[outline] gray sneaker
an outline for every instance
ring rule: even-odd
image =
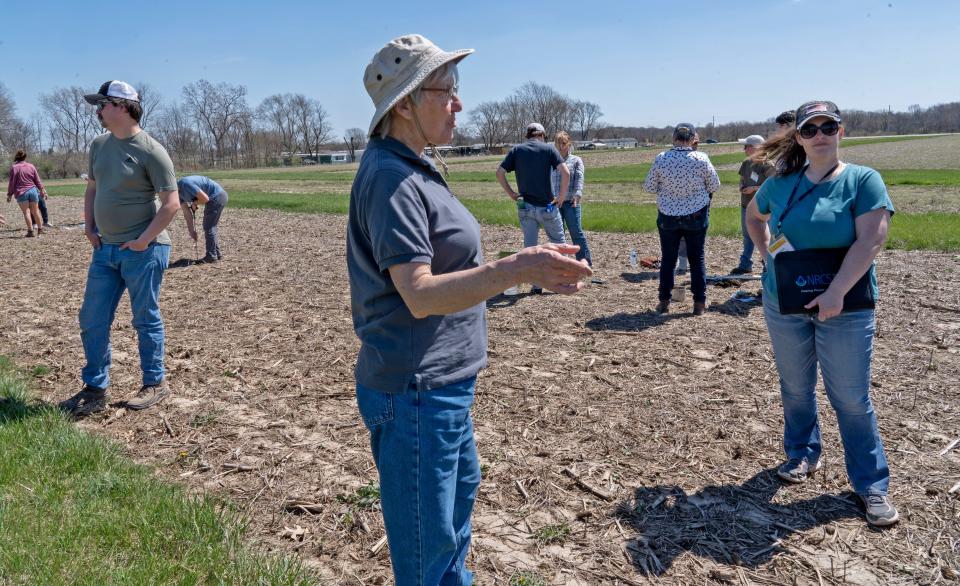
[[[822,468],[822,461],[819,460],[811,464],[806,457],[803,458],[794,458],[789,460],[777,468],[777,475],[786,482],[795,483],[801,483],[806,481],[808,477]]]
[[[158,403],[169,394],[169,387],[166,380],[164,380],[155,385],[143,386],[133,399],[129,399],[126,403],[126,407],[133,410],[142,410],[150,407]]]
[[[896,509],[892,504],[887,496],[883,495],[858,495],[863,503],[865,508],[865,514],[867,522],[871,525],[880,527],[887,526],[897,523],[900,518]]]
[[[71,416],[78,418],[88,416],[101,411],[105,410],[110,400],[110,396],[105,389],[101,389],[93,386],[85,385],[80,391],[72,397],[58,404],[59,409]]]

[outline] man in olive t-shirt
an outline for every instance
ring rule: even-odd
[[[137,331],[143,386],[125,405],[131,409],[146,409],[170,394],[164,375],[164,328],[158,301],[163,274],[169,262],[170,239],[165,229],[179,209],[176,178],[172,163],[164,148],[139,127],[142,109],[137,92],[126,82],[111,81],[103,84],[98,93],[84,96],[89,103],[97,105],[98,117],[109,132],[96,138],[90,146],[88,180],[85,196],[85,231],[93,250],[79,321],[86,363],[82,371],[83,386],[80,392],[60,404],[62,409],[75,416],[88,415],[105,409],[110,398],[107,392],[111,354],[109,334],[117,306],[125,288],[129,293],[134,327]]]

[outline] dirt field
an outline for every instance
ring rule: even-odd
[[[881,286],[873,392],[892,472],[891,495],[902,512],[902,523],[887,531],[871,530],[851,502],[833,410],[823,408],[826,472],[800,487],[782,487],[770,470],[780,462],[782,419],[777,382],[761,308],[729,300],[736,289],[710,287],[708,314],[693,319],[689,297],[667,316],[655,316],[656,276],[629,268],[626,252],[635,244],[641,256],[658,254],[655,235],[592,234],[591,244],[604,285],[593,285],[577,297],[497,297],[490,306],[490,366],[480,377],[474,413],[484,477],[474,516],[474,543],[469,560],[480,584],[705,584],[930,584],[956,581],[960,568],[960,491],[948,492],[960,479],[960,445],[943,452],[960,434],[958,343],[960,336],[960,256],[923,252],[884,252],[879,262]],[[353,396],[352,369],[358,344],[352,329],[344,254],[345,217],[287,215],[276,212],[227,210],[222,223],[224,263],[171,269],[164,279],[162,306],[167,328],[167,364],[173,397],[143,414],[114,409],[80,425],[123,442],[133,456],[173,481],[228,496],[250,515],[252,538],[266,549],[297,553],[331,584],[388,584],[388,553],[376,500],[367,485],[377,479]],[[77,223],[82,202],[75,198],[51,198],[52,219],[63,226],[38,239],[22,240],[16,218],[0,230],[0,351],[27,368],[43,363],[53,370],[36,381],[43,400],[58,401],[78,390],[82,357],[77,320],[90,250]],[[140,378],[135,338],[125,297],[115,326],[112,392],[116,401],[137,390]],[[714,237],[707,245],[711,273],[733,267],[740,243]],[[484,227],[487,256],[520,246],[520,230]],[[179,217],[173,227],[173,260],[194,255]]]

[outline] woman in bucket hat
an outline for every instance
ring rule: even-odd
[[[464,566],[471,535],[470,516],[481,476],[470,414],[477,374],[486,364],[485,300],[520,282],[538,282],[557,292],[571,295],[582,287],[579,280],[592,274],[588,266],[564,255],[574,254],[578,247],[552,244],[532,247],[495,262],[483,263],[479,224],[453,194],[431,160],[422,156],[426,147],[450,142],[462,104],[458,95],[457,64],[473,50],[445,52],[421,35],[407,35],[393,40],[379,50],[366,69],[363,81],[376,109],[368,131],[371,136],[352,186],[347,235],[347,258],[354,325],[361,344],[355,372],[358,407],[370,434],[371,448],[380,477],[382,506],[396,584],[470,584],[473,576]]]
[[[777,175],[766,180],[747,207],[747,227],[757,247],[764,252],[767,268],[763,276],[763,306],[779,374],[784,416],[784,448],[787,460],[776,472],[785,482],[800,483],[822,467],[822,446],[817,411],[816,385],[818,364],[827,395],[837,417],[849,481],[865,507],[866,519],[871,525],[884,526],[898,522],[898,512],[888,498],[889,470],[878,428],[877,418],[869,395],[875,319],[872,301],[878,294],[874,260],[884,244],[894,208],[880,174],[871,168],[841,162],[838,154],[843,128],[839,108],[831,101],[811,101],[796,110],[796,127],[768,140],[760,147],[764,158],[776,163]],[[800,308],[795,291],[807,285],[803,270],[793,280],[786,277],[793,250],[802,251],[823,267],[822,254],[839,250],[843,257],[838,273],[827,275],[826,289]]]

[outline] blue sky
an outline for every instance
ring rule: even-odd
[[[182,85],[202,78],[246,85],[251,107],[273,92],[300,92],[321,100],[338,132],[350,127],[366,128],[374,109],[362,86],[362,71],[374,53],[392,37],[420,32],[445,49],[476,48],[461,66],[461,94],[467,111],[481,101],[501,99],[528,80],[546,84],[569,96],[599,103],[609,124],[666,126],[681,120],[699,123],[767,119],[810,98],[830,98],[843,108],[904,110],[911,104],[929,105],[960,100],[960,3],[953,0],[755,0],[605,1],[424,2],[272,0],[127,2],[25,1],[4,0],[1,4],[4,26],[0,28],[0,79],[13,94],[23,117],[39,111],[38,96],[57,86],[79,85],[92,89],[108,79],[150,82],[168,102],[179,98]]]

